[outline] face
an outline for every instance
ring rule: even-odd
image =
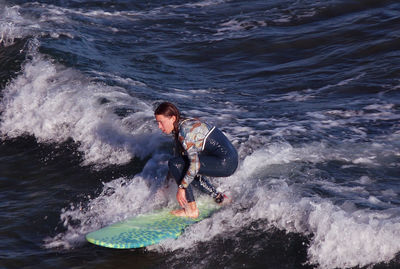
[[[167,117],[169,116],[159,115],[155,115],[156,120],[158,124],[158,128],[164,133],[167,134],[171,134],[171,133],[174,129],[174,123],[176,119],[176,117],[175,116]]]

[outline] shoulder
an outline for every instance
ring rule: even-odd
[[[180,122],[180,127],[183,128],[191,128],[201,126],[199,125],[203,124],[203,122],[196,118],[187,118],[189,119],[184,119],[184,120]]]
[[[186,119],[181,122],[180,125],[180,131],[181,135],[185,137],[187,135],[191,133],[204,133],[206,134],[209,130],[209,128],[207,124],[203,122],[198,119],[192,118],[188,119]]]

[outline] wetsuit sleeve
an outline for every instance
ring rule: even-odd
[[[208,131],[208,127],[200,122],[196,121],[188,126],[183,127],[180,133],[179,139],[188,155],[189,161],[189,166],[186,174],[183,179],[181,183],[185,189],[192,182],[194,178],[197,174],[200,168],[200,162],[198,154],[201,150],[203,146],[204,140]]]
[[[190,183],[194,180],[194,178],[198,172],[200,167],[200,165],[199,161],[198,154],[197,152],[192,152],[188,154],[188,156],[190,163],[188,170],[181,183],[185,189],[186,188],[187,188]]]

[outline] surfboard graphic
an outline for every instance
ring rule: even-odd
[[[171,209],[167,208],[154,212],[137,216],[105,227],[96,231],[90,233],[86,235],[86,239],[91,243],[104,247],[120,249],[139,248],[156,244],[163,240],[172,238],[173,239],[178,238],[183,232],[185,228],[208,217],[221,207],[211,202],[209,203],[197,204],[201,215],[195,219],[184,217],[177,217],[171,214],[170,213]]]

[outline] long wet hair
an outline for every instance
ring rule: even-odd
[[[179,124],[182,119],[181,114],[178,108],[173,104],[169,102],[164,102],[160,104],[159,104],[157,108],[155,110],[154,115],[162,115],[168,117],[176,116],[176,119],[174,123],[174,130],[173,130],[175,141],[180,152],[182,152],[182,146],[178,139],[179,133]]]

